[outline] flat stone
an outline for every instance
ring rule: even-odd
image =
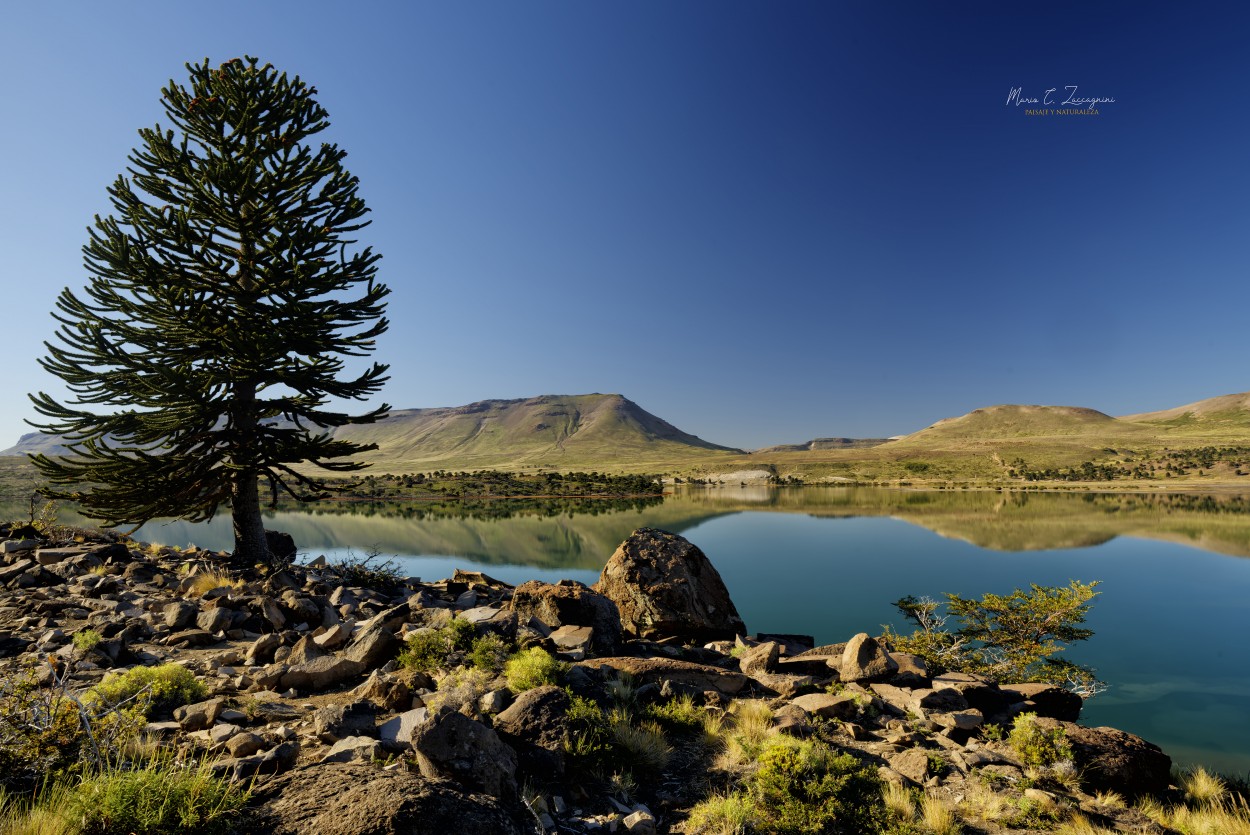
[[[381,748],[377,740],[369,737],[349,737],[340,740],[334,744],[330,751],[321,758],[320,763],[343,763],[357,761],[370,762],[381,757]]]
[[[701,690],[715,690],[725,695],[734,695],[744,687],[749,679],[741,673],[716,667],[673,659],[655,658],[607,657],[580,662],[580,666],[591,668],[608,667],[620,673],[627,673],[640,683],[659,683],[665,681],[691,686]]]
[[[809,714],[821,716],[827,718],[852,719],[858,716],[860,708],[856,699],[851,695],[844,693],[835,694],[821,693],[813,693],[800,696],[792,700],[791,704],[801,708]]]
[[[413,730],[426,721],[430,712],[424,707],[419,707],[404,712],[382,724],[379,729],[379,735],[382,743],[388,747],[399,749],[411,749],[410,739]]]

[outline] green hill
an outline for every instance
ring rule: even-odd
[[[714,444],[680,430],[617,393],[581,395],[550,395],[518,400],[489,400],[453,408],[395,410],[387,419],[374,425],[342,427],[335,436],[361,443],[376,443],[379,449],[362,457],[383,471],[487,468],[644,469],[648,466],[663,467],[674,461],[713,460],[742,452]]]

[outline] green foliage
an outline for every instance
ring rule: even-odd
[[[343,167],[344,151],[314,138],[330,125],[312,87],[252,58],[188,65],[189,87],[172,82],[161,93],[167,124],[140,129],[141,146],[130,154],[127,170],[108,190],[115,214],[97,218],[83,251],[89,282],[83,297],[67,288],[59,295],[55,317],[60,324],[41,366],[64,382],[73,397],[64,405],[43,392],[31,397],[47,431],[69,438],[67,457],[36,455],[33,462],[52,485],[48,496],[76,500],[82,512],[109,525],[138,524],[163,515],[203,521],[228,502],[236,525],[236,558],[250,563],[269,559],[259,507],[258,478],[278,492],[304,499],[324,493],[322,481],[290,465],[306,462],[337,472],[360,469],[360,463],[335,461],[373,447],[335,439],[328,430],[350,424],[373,423],[386,413],[386,405],[358,417],[322,408],[329,399],[366,399],[384,384],[386,367],[375,363],[353,378],[340,379],[347,357],[367,355],[388,325],[382,315],[388,288],[376,281],[379,254],[349,249],[368,220],[357,179]]]
[[[472,644],[466,659],[476,668],[496,674],[502,672],[508,659],[515,647],[498,635],[493,633],[487,633],[475,639]]]
[[[158,758],[135,770],[112,769],[86,779],[74,791],[72,804],[82,823],[81,835],[162,835],[173,831],[187,835],[225,835],[232,832],[239,812],[248,801],[249,793],[243,786],[213,777],[207,765],[189,767],[165,758]]]
[[[84,653],[89,652],[102,642],[103,637],[97,630],[90,628],[84,628],[75,633],[72,637],[72,642],[74,646],[79,652]]]
[[[137,706],[120,710],[75,699],[59,681],[42,687],[34,670],[26,669],[4,678],[0,685],[0,785],[27,790],[39,782],[62,775],[80,772],[88,762],[100,763],[117,753],[119,748],[136,737],[145,722],[142,712]]]
[[[503,671],[509,687],[516,694],[544,685],[555,685],[567,670],[569,665],[557,660],[550,654],[540,647],[532,647],[514,654],[506,663]]]
[[[135,706],[148,715],[164,713],[180,706],[200,701],[207,697],[208,691],[189,669],[173,662],[153,667],[138,666],[124,672],[110,674],[88,694],[88,701],[97,702],[109,708]]]
[[[1062,727],[1046,730],[1038,726],[1036,713],[1023,713],[1016,717],[1007,741],[1018,754],[1026,765],[1046,767],[1062,761],[1072,760],[1072,752],[1067,740],[1066,733]]]
[[[703,730],[706,711],[696,705],[691,695],[683,695],[667,701],[649,704],[643,710],[644,717],[655,722],[668,733],[680,735],[699,733]]]
[[[897,649],[923,656],[931,672],[954,671],[977,673],[999,682],[1044,681],[1069,686],[1088,699],[1103,688],[1091,669],[1052,657],[1066,648],[1064,644],[1089,638],[1093,631],[1082,627],[1099,582],[1083,583],[1074,580],[1066,587],[1045,587],[1033,584],[1030,591],[1017,589],[1008,595],[985,594],[980,600],[947,593],[945,605],[960,624],[953,633],[945,628],[947,616],[939,614],[942,604],[927,598],[905,597],[894,604],[919,627],[911,636],[898,635],[887,628],[887,637]]]
[[[426,672],[448,666],[458,653],[464,653],[471,650],[477,635],[476,626],[462,618],[454,618],[442,627],[419,629],[408,636],[405,649],[401,651],[398,660],[401,665]]]
[[[758,770],[749,782],[749,790],[758,812],[758,820],[753,830],[763,835],[818,835],[838,831],[864,833],[879,831],[888,821],[881,793],[881,784],[874,769],[847,753],[837,753],[827,745],[816,741],[806,741],[802,743],[770,746],[760,757]]]

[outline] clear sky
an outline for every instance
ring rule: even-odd
[[[1250,388],[1250,107],[1250,6],[1244,3],[663,2],[139,2],[118,3],[8,3],[0,21],[0,141],[5,199],[0,200],[0,280],[6,305],[0,447],[15,442],[33,413],[26,391],[63,391],[35,362],[54,327],[49,312],[60,288],[85,284],[80,252],[93,214],[109,210],[105,189],[124,168],[138,128],[160,121],[159,89],[171,78],[186,81],[185,61],[254,55],[315,85],[334,125],[325,135],[345,149],[375,221],[363,238],[382,254],[393,325],[375,355],[393,368],[383,399],[400,409],[554,393],[620,392],[685,430],[720,443],[750,448],[823,436],[880,436],[914,431],[938,419],[996,403],[1079,405],[1124,415]],[[1030,115],[1008,95],[1063,102],[1073,84],[1079,97],[1115,98],[1092,115]]]

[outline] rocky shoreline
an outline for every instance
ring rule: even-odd
[[[727,763],[710,728],[745,727],[747,716],[764,717],[761,736],[808,740],[850,756],[884,785],[908,788],[960,812],[964,832],[1044,832],[1075,816],[1112,832],[1169,832],[1122,799],[1173,794],[1170,760],[1157,747],[1124,731],[1079,726],[1080,696],[1044,683],[996,684],[969,674],[931,675],[920,657],[900,653],[865,633],[819,648],[809,636],[748,634],[718,574],[701,551],[677,535],[640,528],[616,550],[593,589],[576,582],[507,584],[473,571],[435,582],[377,576],[319,560],[270,572],[230,573],[226,554],[148,546],[99,532],[73,531],[51,540],[32,528],[0,528],[0,667],[7,678],[31,670],[41,685],[84,693],[116,671],[174,663],[192,672],[208,697],[149,718],[143,736],[183,757],[210,757],[214,774],[253,786],[245,832],[368,835],[388,833],[712,832],[689,818],[691,809],[759,768],[747,758]],[[550,654],[559,682],[520,688],[502,671],[453,646],[433,665],[402,663],[423,639],[457,631],[484,646]],[[1032,713],[1038,730],[1067,739],[1069,776],[1030,759],[997,731]],[[616,742],[594,743],[586,711],[617,723]],[[704,730],[664,723],[680,710],[696,717]],[[969,819],[971,802],[1009,810]],[[624,719],[626,708],[655,721]]]

